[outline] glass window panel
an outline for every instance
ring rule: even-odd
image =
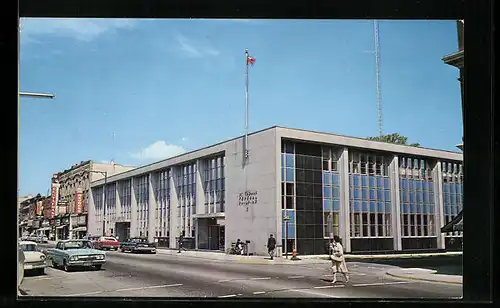
[[[336,211],[340,211],[340,201],[338,200],[333,200],[333,210]]]
[[[369,186],[372,187],[376,187],[376,177],[374,176],[369,176]]]
[[[360,177],[359,175],[355,175],[354,174],[353,179],[354,186],[358,186],[357,187],[361,186],[360,183]]]
[[[406,214],[407,213],[409,213],[409,207],[408,203],[403,203],[402,206],[402,212]]]
[[[382,190],[377,190],[377,200],[384,200],[384,191]]]
[[[370,195],[370,200],[376,200],[376,193],[374,189],[371,189],[369,193]]]
[[[375,213],[376,211],[376,202],[372,201],[370,203],[370,211],[371,213]]]
[[[417,192],[416,197],[417,204],[418,203],[422,203],[423,201],[422,194],[421,192]]]
[[[287,154],[286,157],[286,167],[289,168],[294,168],[294,155],[292,154]]]
[[[386,202],[385,205],[385,212],[387,213],[391,213],[391,208],[392,210],[391,204],[390,202]]]
[[[456,188],[455,184],[451,183],[449,187],[450,187],[450,192],[451,194],[455,194],[456,193],[456,189],[454,188]]]
[[[416,189],[417,190],[422,190],[422,181],[415,181]]]
[[[379,176],[378,178],[377,176],[377,187],[384,187],[384,178]]]
[[[362,199],[364,200],[368,200],[368,194],[369,196],[368,191],[368,189],[364,188],[362,191]]]
[[[324,186],[323,189],[323,197],[326,198],[331,198],[332,194],[332,187],[328,186]]]
[[[330,199],[323,199],[323,211],[328,212],[332,210],[332,200]]]
[[[401,193],[400,191],[401,200],[404,202],[408,202],[408,195],[406,191],[402,191]]]
[[[443,191],[444,193],[448,193],[449,191],[449,184],[447,183],[446,182],[443,186]]]
[[[390,179],[388,178],[384,178],[384,185],[385,189],[390,189]]]
[[[415,197],[413,192],[412,191],[409,195],[409,200],[411,203],[415,202]]]
[[[425,213],[429,213],[429,205],[427,204],[423,204],[423,207],[422,212]]]
[[[281,168],[281,181],[285,181],[285,175],[284,168]]]
[[[429,195],[429,201],[430,203],[434,203],[434,193],[430,192]]]
[[[408,186],[408,180],[406,179],[402,179],[401,182],[401,186],[405,188],[409,187]]]
[[[334,172],[333,174],[332,172],[332,184],[335,185],[339,185],[340,180],[339,178],[339,174]]]
[[[291,182],[295,181],[294,180],[294,169],[288,168],[286,168],[286,181]]]
[[[354,188],[354,198],[356,199],[360,199],[361,197],[360,189],[358,188]]]
[[[422,204],[417,204],[417,213],[423,213],[423,208]],[[420,217],[419,215],[418,217]]]
[[[416,205],[414,203],[410,203],[410,213],[416,213]]]
[[[323,184],[331,184],[331,176],[330,172],[323,172]]]
[[[368,185],[368,179],[366,175],[362,175],[362,185],[363,187],[367,187]]]
[[[337,186],[334,186],[333,189],[333,195],[332,193],[333,198],[339,198],[340,190],[341,189]]]
[[[391,200],[391,196],[390,198],[391,191],[389,190],[385,190],[385,199],[386,201]]]
[[[368,202],[364,202],[366,201],[362,202],[362,211],[364,212],[368,212],[369,210],[369,206]]]
[[[378,202],[377,205],[377,211],[381,213],[385,212],[384,203],[382,202]]]
[[[359,201],[354,201],[354,209],[356,212],[360,212],[361,210],[361,202]]]
[[[424,192],[423,195],[423,201],[424,203],[428,203],[429,201],[429,197],[428,192]]]

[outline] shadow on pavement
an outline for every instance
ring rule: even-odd
[[[406,259],[398,258],[400,259],[367,260],[363,262],[371,263],[387,265],[397,266],[403,268],[421,268],[433,270],[437,270],[436,274],[455,275],[462,275],[463,270],[462,257],[461,255],[457,256],[435,256]]]

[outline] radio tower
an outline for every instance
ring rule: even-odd
[[[375,50],[376,72],[376,80],[377,96],[377,100],[378,122],[378,131],[379,137],[381,137],[383,133],[382,132],[382,112],[381,101],[380,78],[380,72],[379,39],[379,33],[378,24],[377,20],[374,20],[374,30]]]

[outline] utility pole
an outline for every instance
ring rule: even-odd
[[[378,122],[378,133],[379,137],[381,137],[383,133],[382,128],[382,112],[381,101],[380,78],[380,67],[379,34],[379,29],[377,20],[374,20],[374,30],[375,50],[376,72],[376,77],[377,99]]]

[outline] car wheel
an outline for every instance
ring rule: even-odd
[[[63,264],[64,271],[69,272],[70,270],[70,268],[65,260],[64,259]]]
[[[94,266],[95,270],[99,271],[100,269],[101,271],[102,265],[103,264],[98,264]]]

